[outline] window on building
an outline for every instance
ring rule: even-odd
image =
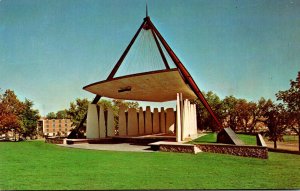
[[[61,124],[59,124],[59,128],[61,128]]]
[[[47,123],[46,127],[49,128],[49,125]]]
[[[53,119],[52,122],[55,123],[55,119]]]
[[[59,123],[61,123],[61,120],[59,120]]]
[[[54,129],[55,127],[55,123],[51,126],[53,126]]]
[[[49,132],[49,129],[46,129],[46,132]]]
[[[49,123],[48,119],[47,118],[46,123]]]
[[[67,127],[67,123],[66,122],[65,127]]]

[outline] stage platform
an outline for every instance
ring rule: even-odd
[[[83,143],[96,144],[108,144],[127,143],[139,145],[148,145],[148,144],[160,141],[165,141],[174,142],[176,141],[176,137],[175,135],[165,134],[156,134],[152,135],[134,136],[118,136],[110,137],[99,139],[68,139],[66,140],[66,144],[79,144]]]
[[[65,139],[65,144],[60,146],[66,146],[66,147],[86,149],[103,150],[127,151],[140,151],[144,152],[157,151],[171,152],[190,153],[196,154],[202,151],[199,148],[192,144],[188,144],[187,141],[180,142],[176,142],[176,136],[168,134],[153,134],[155,135],[133,136],[117,136],[100,139]]]

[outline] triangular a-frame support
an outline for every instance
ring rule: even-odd
[[[200,90],[197,85],[188,71],[176,55],[151,21],[149,16],[146,16],[143,21],[143,22],[137,31],[127,47],[116,64],[107,78],[107,80],[112,80],[117,72],[135,41],[142,29],[151,30],[154,39],[157,47],[166,69],[170,69],[170,67],[165,56],[161,46],[162,45],[172,60],[179,71],[185,83],[189,85],[191,89],[211,115],[219,127],[222,128],[221,124],[215,115],[213,111]],[[87,117],[86,113],[81,122],[70,134],[67,138],[79,138],[79,131]],[[102,95],[97,95],[92,102],[92,104],[96,104],[101,99]]]

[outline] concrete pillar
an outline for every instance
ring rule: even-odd
[[[94,139],[99,138],[99,133],[98,120],[98,116],[97,105],[95,104],[89,104],[88,107],[87,119],[86,136],[89,139]]]
[[[176,128],[176,140],[177,142],[181,142],[181,133],[182,129],[181,122],[181,108],[180,99],[180,95],[181,94],[177,93],[177,97],[176,110],[176,116],[177,114],[176,121],[177,119]]]
[[[190,101],[188,99],[187,101],[187,115],[188,113],[187,122],[188,125],[187,130],[187,137],[191,137],[192,122],[191,115]]]
[[[188,125],[187,123],[188,123],[187,117],[188,119],[187,106],[187,100],[184,100],[183,107],[183,116],[182,121],[183,119],[182,128],[182,140],[186,140],[185,139],[187,135],[187,131]]]
[[[126,119],[125,111],[126,107],[124,106],[120,106],[119,111],[119,126],[118,130],[119,132],[119,136],[126,136],[127,134]]]
[[[193,108],[193,104],[190,104],[190,112],[191,126],[190,131],[191,137],[194,137],[194,132],[195,126],[194,123],[195,125],[194,120],[194,115]]]
[[[145,128],[144,113],[142,107],[139,108],[139,113],[138,117],[139,116],[138,118],[139,122],[138,126],[139,130],[138,128],[139,132],[139,135],[144,135],[145,133]]]
[[[196,138],[197,134],[196,108],[196,106],[195,104],[191,104],[190,101],[186,100],[184,100],[184,104],[183,119],[182,118],[183,122],[182,135],[182,140],[193,138]]]
[[[129,108],[128,111],[128,125],[127,123],[128,135],[130,136],[134,136],[138,135],[138,123],[137,112],[135,108]]]
[[[192,103],[191,105],[190,101],[188,101],[188,110],[189,120],[188,137],[191,138],[192,138],[193,133],[194,129],[194,124],[192,112]]]
[[[114,116],[112,108],[108,107],[107,112],[107,136],[112,137],[110,136],[115,136],[115,127]]]
[[[166,133],[174,133],[175,127],[174,128],[175,120],[174,109],[172,108],[167,108],[166,111]]]
[[[99,106],[99,118],[98,116],[99,122],[98,121],[99,127],[99,138],[105,138],[106,136],[106,129],[105,122],[104,111],[103,107]]]
[[[159,123],[160,125],[159,119],[159,115],[158,108],[154,108],[153,115],[153,133],[157,134],[158,133],[160,132],[160,128]]]
[[[166,119],[164,107],[161,107],[160,114],[160,132],[162,133],[166,133]]]
[[[197,127],[197,115],[196,104],[193,104],[193,108],[194,122],[194,132],[195,138],[198,134]]]
[[[150,106],[148,106],[146,107],[145,118],[145,134],[152,134],[152,116]]]

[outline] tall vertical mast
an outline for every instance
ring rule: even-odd
[[[148,17],[148,11],[147,0],[146,3],[146,17]]]

